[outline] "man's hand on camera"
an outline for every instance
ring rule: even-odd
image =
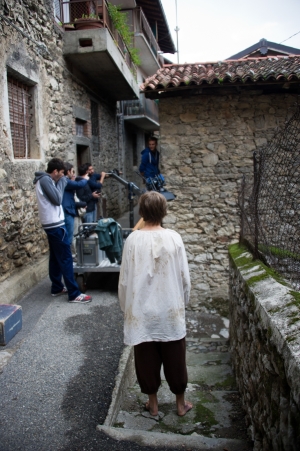
[[[100,193],[99,193],[96,191],[92,193],[92,196],[95,198],[99,198],[100,197]]]

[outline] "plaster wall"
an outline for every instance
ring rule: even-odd
[[[162,98],[160,102],[160,129],[161,169],[166,178],[167,188],[177,195],[177,200],[168,204],[168,216],[165,221],[165,225],[176,230],[181,234],[187,250],[192,280],[192,288],[190,308],[195,310],[216,309],[226,316],[228,312],[228,266],[227,245],[238,240],[240,223],[237,201],[242,175],[252,176],[252,153],[272,138],[277,128],[284,124],[289,109],[296,101],[295,95],[264,94],[258,91],[252,92],[228,95],[202,95]]]

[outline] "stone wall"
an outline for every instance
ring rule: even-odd
[[[91,160],[97,172],[101,170],[108,171],[114,168],[122,169],[126,161],[132,161],[132,149],[121,145],[124,138],[119,134],[125,132],[118,125],[117,109],[115,102],[104,101],[99,95],[99,88],[96,95],[88,79],[78,78],[78,73],[74,74],[63,57],[63,39],[64,31],[54,22],[53,1],[34,0],[19,2],[12,0],[1,0],[1,11],[7,20],[0,20],[0,181],[0,282],[29,265],[35,264],[48,249],[46,236],[40,227],[33,184],[34,171],[45,170],[47,162],[54,157],[59,157],[74,164],[76,169],[78,161],[78,149],[88,149],[83,157],[86,161]],[[34,138],[31,142],[31,156],[27,159],[18,159],[14,157],[11,139],[7,77],[8,73],[28,86],[32,95],[32,111],[31,128],[34,133]],[[106,180],[103,190],[107,197],[107,211],[109,216],[117,217],[127,209],[128,204],[126,189],[112,180]],[[99,128],[98,136],[92,136],[91,119],[91,101],[96,102],[98,106]],[[76,119],[87,121],[86,134],[82,136],[76,136]],[[132,167],[127,170],[128,179],[132,179],[134,175]]]
[[[242,398],[250,433],[254,442],[254,451],[295,451],[300,449],[300,357],[299,353],[300,341],[300,293],[292,291],[289,287],[282,283],[277,275],[258,260],[254,261],[248,250],[244,246],[232,245],[230,249],[230,339],[233,365],[239,390]]]
[[[288,109],[295,101],[295,96],[274,94],[264,95],[259,91],[232,95],[198,95],[186,97],[174,97],[160,99],[161,147],[162,172],[166,178],[168,189],[177,195],[177,199],[169,204],[169,214],[166,219],[165,224],[181,233],[187,249],[192,281],[191,308],[196,310],[216,308],[225,315],[228,310],[228,265],[227,246],[238,238],[240,225],[237,201],[242,174],[252,174],[252,152],[272,138],[277,127],[284,124]]]

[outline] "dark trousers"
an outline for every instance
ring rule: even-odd
[[[134,346],[135,366],[137,378],[142,392],[149,395],[157,392],[161,383],[160,372],[162,364],[166,379],[171,391],[176,395],[184,394],[187,384],[186,351],[186,347],[185,338],[180,340],[167,342],[144,342]]]
[[[74,278],[73,267],[73,261],[68,236],[65,227],[56,227],[56,228],[45,230],[48,238],[50,254],[49,261],[49,276],[52,283],[51,289],[51,293],[54,294],[61,292],[64,286],[62,282],[62,276],[68,291],[69,300],[74,299],[81,294],[77,284]]]

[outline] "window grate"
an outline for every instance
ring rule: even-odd
[[[31,96],[29,92],[29,87],[23,83],[13,78],[8,77],[8,94],[9,106],[10,124],[13,148],[14,156],[16,158],[30,158],[30,128],[31,116],[30,112]]]

